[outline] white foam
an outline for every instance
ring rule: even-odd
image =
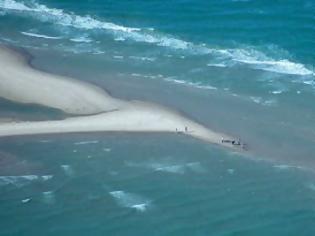
[[[126,39],[122,37],[118,37],[113,39],[116,41],[125,41]]]
[[[199,82],[193,82],[182,80],[176,79],[173,77],[165,77],[167,78],[163,78],[163,80],[173,83],[178,84],[180,84],[193,87],[201,89],[212,90],[217,90],[217,88],[213,86],[207,85],[203,85]]]
[[[280,94],[284,92],[284,90],[273,90],[275,91],[271,91],[271,93],[277,95],[275,94]]]
[[[53,175],[45,175],[41,176],[41,177],[43,181],[47,181],[53,178]]]
[[[148,162],[142,163],[126,162],[126,165],[130,167],[140,167],[149,169],[154,171],[175,174],[185,174],[187,170],[198,173],[202,173],[206,171],[205,170],[201,165],[199,162],[181,163],[173,163],[168,161],[164,161],[162,162]]]
[[[97,20],[89,16],[79,16],[72,13],[67,13],[60,9],[50,8],[42,4],[39,4],[35,1],[28,1],[27,5],[21,2],[16,1],[12,0],[2,0],[0,3],[0,8],[10,10],[19,11],[23,11],[33,13],[32,17],[33,16],[43,21],[47,21],[66,26],[69,26],[82,29],[98,29],[111,30],[125,32],[131,32],[138,31],[138,28],[134,28],[121,26],[110,22],[105,22]]]
[[[118,59],[123,59],[125,57],[121,55],[114,55],[113,58]]]
[[[183,165],[172,165],[156,164],[152,164],[151,168],[155,170],[155,171],[159,171],[163,172],[179,174],[184,174],[185,172],[185,166]]]
[[[103,151],[107,152],[111,152],[111,148],[103,148]]]
[[[141,196],[135,194],[122,191],[111,191],[110,194],[120,206],[130,208],[136,209],[137,211],[142,212],[146,211],[149,206],[151,201],[150,201],[146,199]]]
[[[250,96],[250,99],[255,103],[260,104],[266,106],[272,106],[276,105],[277,101],[274,99],[270,99],[264,100],[264,99],[260,97]]]
[[[32,181],[37,180],[38,180],[39,177],[36,175],[27,175],[23,176],[0,176],[0,186],[10,185],[11,184],[17,187],[21,187],[25,185],[30,184]]]
[[[265,55],[265,54],[254,49],[230,49],[226,51],[226,55],[235,61],[251,65],[258,69],[273,72],[284,74],[299,75],[315,75],[314,71],[306,68],[303,64],[292,62],[286,59],[276,60]]]
[[[46,181],[52,178],[54,176],[50,175],[45,175],[41,176],[35,175],[23,175],[19,176],[0,176],[0,186],[13,185],[17,187],[22,187],[26,185],[30,184],[34,181]]]
[[[113,23],[99,20],[88,15],[84,16],[80,16],[70,12],[66,12],[60,9],[50,8],[42,4],[39,4],[35,1],[22,2],[13,0],[2,0],[0,3],[0,9],[14,12],[21,12],[26,14],[26,16],[31,16],[44,22],[49,22],[54,24],[86,30],[101,30],[112,35],[115,40],[123,41],[128,39],[137,42],[142,42],[170,48],[177,50],[183,50],[188,53],[201,55],[206,54],[210,54],[222,60],[221,62],[216,62],[217,66],[229,65],[233,65],[233,62],[245,64],[257,69],[283,74],[300,75],[304,76],[307,75],[315,76],[315,72],[310,69],[306,68],[303,64],[285,59],[276,60],[267,56],[263,53],[251,48],[229,49],[223,49],[211,48],[204,44],[197,44],[173,37],[172,35],[168,35],[149,30],[145,28],[141,29],[137,28],[121,26]]]
[[[212,67],[227,67],[227,65],[222,63],[208,63],[207,66]]]
[[[296,169],[302,169],[302,167],[298,166],[289,165],[281,164],[279,165],[273,165],[273,167],[281,170]]]
[[[70,41],[80,43],[89,43],[93,41],[93,40],[87,37],[85,37],[81,36],[83,37],[71,38]]]
[[[21,34],[32,37],[40,38],[51,39],[60,39],[63,37],[51,36],[40,34],[33,33],[27,32],[21,32]]]
[[[145,61],[151,61],[152,62],[156,60],[156,58],[150,57],[143,57],[133,56],[129,56],[130,59],[138,60]]]
[[[81,145],[92,144],[96,144],[100,142],[97,140],[89,140],[87,141],[83,141],[75,142],[74,145]]]
[[[33,199],[29,198],[25,198],[27,199],[22,199],[21,201],[23,204],[28,203]]]

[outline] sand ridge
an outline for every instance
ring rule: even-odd
[[[85,115],[58,120],[26,122],[8,122],[0,124],[0,136],[28,135],[37,134],[110,131],[131,132],[167,132],[188,135],[212,143],[237,149],[241,148],[241,145],[236,145],[229,142],[222,142],[222,140],[236,140],[236,139],[222,133],[215,132],[183,116],[178,112],[153,103],[138,101],[126,101],[111,97],[108,93],[96,86],[66,77],[54,75],[39,71],[29,66],[25,58],[17,52],[8,48],[0,47],[0,64],[2,69],[0,71],[0,96],[9,100],[22,103],[32,103],[59,109],[67,113],[75,115]]]

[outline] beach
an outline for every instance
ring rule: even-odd
[[[6,99],[22,103],[29,103],[56,108],[73,115],[86,115],[84,116],[69,117],[64,120],[53,121],[23,122],[7,122],[0,124],[0,136],[28,135],[37,134],[108,131],[129,132],[168,132],[189,135],[202,140],[212,143],[233,148],[241,148],[241,143],[232,144],[232,141],[237,142],[236,139],[225,134],[212,131],[201,125],[184,117],[177,112],[171,110],[151,103],[136,101],[125,101],[118,99],[112,97],[103,90],[95,86],[69,78],[54,75],[38,71],[30,67],[24,57],[16,51],[1,47],[0,52],[0,60],[4,69],[0,73],[0,83],[1,85],[0,96]],[[221,140],[229,140],[225,143]]]
[[[0,236],[38,235],[97,236],[109,235],[166,236],[222,235],[315,236],[315,105],[315,66],[314,16],[315,2],[310,0],[264,1],[225,0],[219,1],[197,0],[152,1],[52,0],[0,0]]]

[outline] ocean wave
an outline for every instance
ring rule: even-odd
[[[173,77],[167,77],[162,79],[165,80],[165,81],[177,84],[180,84],[193,87],[201,89],[213,90],[217,90],[217,88],[213,86],[209,85],[204,85],[200,82],[194,82],[182,80],[176,79]]]
[[[136,31],[141,29],[121,26],[110,22],[105,22],[97,20],[89,16],[79,16],[72,13],[67,13],[60,9],[50,8],[42,4],[40,4],[35,1],[31,1],[27,3],[20,2],[13,0],[2,0],[0,3],[0,8],[8,10],[18,11],[22,11],[35,14],[33,15],[43,21],[47,21],[61,25],[67,26],[71,26],[76,28],[85,29],[102,29],[119,31],[126,32],[131,32]]]
[[[133,56],[129,56],[130,59],[138,60],[143,61],[148,61],[152,62],[156,60],[156,58],[152,57],[147,57]]]
[[[93,42],[93,40],[87,37],[78,37],[74,38],[71,38],[70,41],[80,43],[89,43]]]
[[[40,38],[51,39],[62,39],[62,37],[53,36],[49,36],[41,34],[32,33],[28,32],[21,32],[21,34],[32,37]]]
[[[77,15],[71,12],[66,12],[61,9],[50,8],[35,1],[30,1],[26,3],[13,0],[0,0],[0,9],[15,12],[21,12],[27,16],[32,16],[41,21],[64,26],[76,28],[82,30],[101,30],[113,36],[115,40],[121,41],[128,40],[145,43],[152,44],[177,50],[181,50],[187,53],[201,55],[210,54],[220,60],[213,64],[209,62],[208,66],[219,66],[228,65],[232,66],[236,63],[248,65],[252,68],[276,73],[305,76],[308,75],[315,76],[315,72],[301,63],[293,62],[285,58],[276,60],[253,48],[243,48],[227,49],[211,48],[204,44],[197,44],[190,42],[165,34],[150,30],[147,28],[138,28],[128,27],[100,20],[88,15],[84,16]]]
[[[96,144],[100,142],[97,140],[89,140],[87,141],[83,141],[75,142],[74,145],[81,145],[92,144]]]
[[[261,97],[250,96],[249,98],[251,98],[249,99],[255,103],[260,104],[264,106],[275,106],[277,104],[277,100],[273,99],[264,99]]]
[[[223,67],[221,68],[226,67],[227,67],[227,65],[223,63],[208,63],[207,66],[212,67]]]
[[[299,63],[292,62],[286,59],[275,60],[256,50],[250,50],[250,51],[243,49],[238,49],[231,52],[231,60],[239,62],[245,64],[251,65],[257,69],[278,73],[282,74],[299,75],[305,76],[308,75],[315,75],[314,71],[306,68],[303,64]]]
[[[197,173],[201,173],[205,172],[205,170],[201,165],[199,162],[179,163],[175,163],[167,161],[157,162],[152,161],[154,162],[137,163],[131,162],[126,162],[125,164],[130,167],[139,167],[148,169],[159,172],[164,172],[174,174],[184,174],[188,171],[191,171]]]
[[[46,181],[52,178],[54,176],[50,175],[45,175],[41,176],[37,175],[23,175],[19,176],[0,176],[0,186],[13,185],[17,187],[22,187],[26,185],[30,184],[34,181]]]
[[[298,169],[302,169],[303,168],[299,166],[289,165],[281,164],[279,165],[273,165],[274,168],[281,170]]]
[[[143,197],[136,194],[126,192],[122,191],[118,190],[120,191],[112,191],[108,193],[115,199],[115,200],[120,206],[134,209],[140,212],[143,212],[147,210],[151,203],[151,201]]]

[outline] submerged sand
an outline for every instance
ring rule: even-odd
[[[30,103],[55,108],[76,116],[61,120],[42,121],[30,122],[6,122],[0,124],[0,136],[28,135],[37,134],[84,132],[112,131],[133,132],[168,132],[188,135],[209,142],[225,146],[236,148],[241,147],[228,143],[222,143],[222,139],[235,140],[235,139],[222,133],[215,132],[183,116],[179,113],[173,110],[151,103],[136,101],[125,101],[112,97],[102,89],[96,86],[70,78],[51,74],[36,70],[29,65],[25,57],[12,49],[0,47],[0,97],[16,102],[28,104]]]

